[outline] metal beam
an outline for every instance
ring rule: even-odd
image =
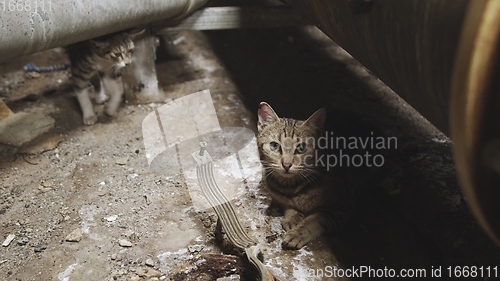
[[[311,23],[290,7],[269,7],[263,6],[261,7],[209,7],[198,10],[188,17],[178,21],[158,22],[151,24],[155,33],[161,33],[173,30],[216,30],[227,29],[250,28],[283,27],[292,26],[307,25]]]

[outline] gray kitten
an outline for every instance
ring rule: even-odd
[[[262,163],[264,167],[265,182],[273,201],[285,209],[285,213],[282,225],[286,233],[283,242],[284,248],[299,249],[329,230],[336,229],[350,217],[353,207],[351,199],[343,185],[335,182],[329,175],[324,172],[324,168],[314,164],[320,152],[316,148],[316,141],[323,133],[326,116],[326,110],[321,108],[304,121],[287,118],[280,118],[268,103],[262,102],[259,107],[258,114],[258,135],[257,140]]]
[[[100,83],[100,90],[96,98],[96,103],[102,103],[106,101],[109,95],[110,99],[107,105],[106,113],[111,116],[114,116],[122,100],[122,91],[120,75],[125,67],[131,63],[131,59],[134,48],[133,39],[144,32],[144,29],[135,29],[130,31],[115,33],[90,40],[84,41],[67,46],[66,48],[71,64],[71,70],[72,74],[71,81],[73,91],[79,102],[83,115],[83,120],[84,124],[89,125],[94,124],[97,120],[90,98],[93,88],[91,81],[93,77],[98,76]]]

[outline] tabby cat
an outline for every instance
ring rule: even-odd
[[[111,116],[115,114],[121,102],[122,96],[122,89],[120,76],[124,68],[131,62],[131,58],[134,47],[133,39],[144,32],[144,29],[136,29],[126,32],[120,32],[89,40],[70,45],[66,48],[71,64],[71,70],[72,74],[71,81],[73,91],[79,102],[83,115],[83,123],[88,125],[94,124],[97,120],[90,98],[94,88],[90,80],[97,75],[99,79],[99,91],[94,99],[98,103],[104,103],[108,98],[106,94],[110,95],[106,110],[106,113]]]
[[[315,165],[315,159],[318,155],[316,143],[316,139],[322,135],[326,116],[326,110],[321,108],[304,121],[279,117],[268,103],[262,102],[259,107],[258,114],[258,135],[257,140],[262,163],[264,167],[265,182],[273,201],[284,209],[284,217],[281,225],[286,232],[283,242],[283,247],[290,249],[299,249],[323,234],[333,229],[337,229],[350,218],[353,207],[353,203],[344,185],[336,183],[332,177],[324,171],[324,167]]]

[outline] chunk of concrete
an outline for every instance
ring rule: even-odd
[[[23,147],[20,152],[26,154],[32,154],[30,155],[40,154],[47,151],[52,150],[57,148],[57,147],[63,140],[62,136],[56,133],[52,133],[45,136],[40,140],[37,140],[37,142],[29,146]]]
[[[12,114],[0,121],[0,143],[18,147],[34,139],[44,133],[48,131],[54,127],[55,120],[49,116],[39,113],[28,113],[20,112],[18,113]]]

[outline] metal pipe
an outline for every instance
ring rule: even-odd
[[[157,22],[152,24],[152,28],[155,33],[165,33],[174,30],[218,30],[248,28],[269,28],[307,25],[311,24],[295,10],[289,7],[272,7],[267,6],[249,7],[239,7],[234,6],[230,7],[207,7],[198,10],[191,15],[179,21]]]
[[[0,16],[1,27],[0,38],[0,62],[16,57],[70,44],[103,35],[160,20],[181,18],[204,5],[209,0],[150,0],[144,1],[122,0],[118,1],[112,0],[89,1],[85,0],[33,0],[29,1],[13,0],[0,0]]]

